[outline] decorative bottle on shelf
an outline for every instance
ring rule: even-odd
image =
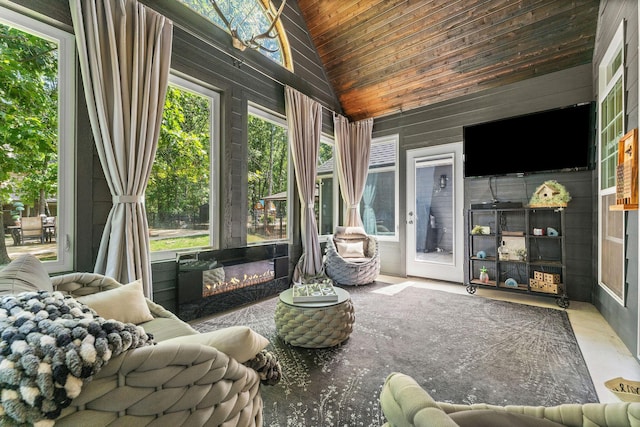
[[[498,256],[499,260],[504,261],[509,260],[509,256],[510,257],[508,248],[503,243],[498,249]]]
[[[486,267],[483,266],[480,270],[480,273],[479,278],[482,283],[488,283],[489,281],[489,276]]]

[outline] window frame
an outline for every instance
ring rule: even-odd
[[[48,273],[58,273],[72,271],[74,266],[74,247],[77,243],[76,239],[75,224],[77,215],[75,198],[76,192],[76,161],[75,157],[76,137],[76,47],[74,34],[70,33],[46,23],[4,7],[0,6],[0,22],[6,25],[37,36],[57,44],[58,50],[58,178],[56,231],[57,257],[56,261],[42,261],[43,266]]]
[[[265,50],[257,48],[253,50],[259,51],[262,56],[294,73],[294,65],[289,40],[283,24],[282,19],[278,19],[271,31],[271,33],[275,32],[281,58],[281,62],[274,58]],[[241,51],[246,48],[243,46],[235,47],[231,30],[218,21],[223,18],[228,21],[233,21],[233,19],[226,16],[222,17],[212,8],[208,12],[201,13],[195,5],[190,4],[188,0],[178,0],[179,3],[203,17],[208,21],[228,34],[232,39],[232,44],[237,50]],[[278,10],[270,0],[253,0],[256,6],[260,11],[265,21],[271,24]],[[236,31],[241,28],[235,27]],[[211,16],[212,13],[216,16]]]
[[[294,175],[291,152],[291,145],[288,139],[288,124],[285,116],[272,111],[253,102],[249,101],[247,104],[247,154],[248,152],[248,118],[250,114],[263,120],[274,124],[283,128],[287,137],[287,195],[286,222],[287,220],[286,235],[283,239],[275,239],[252,243],[246,243],[247,246],[257,246],[268,245],[278,243],[287,243],[292,244],[292,236],[291,227],[293,215],[293,194],[292,189],[294,185],[293,177]],[[245,198],[248,199],[248,192],[246,191],[248,187],[248,178],[245,174],[244,181]],[[245,241],[248,233],[245,228]]]
[[[371,149],[374,145],[381,144],[393,143],[395,160],[393,166],[386,166],[372,169],[369,166],[368,175],[371,171],[380,172],[385,172],[394,171],[394,231],[393,235],[375,235],[379,241],[398,242],[400,241],[399,232],[399,170],[398,164],[399,160],[399,135],[397,134],[373,138],[371,141]],[[346,214],[346,207],[343,208],[343,218]],[[362,211],[358,213],[362,218]]]
[[[220,235],[219,212],[220,194],[218,185],[220,172],[221,109],[221,95],[217,89],[203,82],[175,70],[171,70],[168,84],[210,99],[211,103],[209,122],[209,133],[210,137],[209,156],[209,243],[208,249],[218,249],[220,245]],[[174,250],[154,251],[149,251],[151,263],[177,259],[177,254],[194,251],[201,251],[205,247],[194,247]]]
[[[620,269],[623,273],[621,288],[621,296],[618,295],[603,282],[601,265],[603,261],[603,247],[602,236],[603,224],[608,213],[608,206],[601,202],[608,196],[614,195],[616,191],[615,180],[613,185],[603,188],[602,165],[602,127],[603,103],[607,101],[608,96],[620,81],[622,88],[621,112],[623,123],[617,140],[625,133],[626,125],[625,90],[625,54],[624,50],[625,40],[625,21],[622,19],[598,66],[599,73],[598,78],[598,92],[599,96],[598,109],[597,139],[598,143],[597,155],[598,187],[598,257],[597,284],[621,306],[626,306],[626,272],[624,254],[620,262]],[[622,253],[626,254],[626,245],[625,241],[626,229],[625,212],[618,213],[623,216],[621,235],[619,239],[615,239],[617,243],[622,244]],[[611,74],[611,66],[619,55],[621,55],[621,65]],[[614,155],[617,159],[617,146]]]
[[[332,217],[333,231],[329,234],[321,234],[320,225],[321,225],[319,220],[317,225],[319,242],[322,243],[326,242],[335,232],[335,227],[339,224],[340,212],[340,204],[341,196],[339,187],[338,176],[335,164],[335,140],[330,136],[326,134],[321,134],[320,144],[326,144],[332,147],[332,154],[334,165],[331,173],[332,183],[332,202],[333,206],[332,213]],[[317,175],[316,179],[330,176],[327,174],[323,174],[321,175]]]

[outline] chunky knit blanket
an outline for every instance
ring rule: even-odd
[[[110,359],[129,349],[153,344],[153,337],[138,326],[99,317],[95,311],[71,297],[58,292],[38,291],[0,297],[0,425],[21,425],[50,426],[72,399],[79,395],[83,383],[90,380]]]

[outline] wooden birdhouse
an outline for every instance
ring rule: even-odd
[[[554,180],[550,180],[545,182],[535,190],[529,204],[530,207],[566,207],[571,198],[565,187]]]
[[[616,171],[616,204],[609,206],[610,210],[638,210],[638,129],[637,128],[630,131],[619,140],[618,147],[618,159]]]
[[[560,193],[557,189],[545,183],[538,188],[535,193],[541,200],[545,201],[549,201],[553,199],[554,197]]]

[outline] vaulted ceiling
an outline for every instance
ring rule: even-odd
[[[298,4],[331,82],[337,94],[345,114],[353,120],[382,116],[404,111],[591,62],[596,34],[599,0],[298,0]]]

